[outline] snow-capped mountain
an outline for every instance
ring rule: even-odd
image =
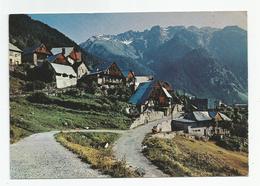
[[[184,89],[197,96],[204,97],[218,98],[230,103],[241,102],[247,102],[247,32],[236,26],[229,26],[222,29],[207,27],[198,28],[194,26],[187,27],[181,26],[173,26],[165,27],[155,26],[142,32],[134,31],[129,31],[115,35],[105,35],[93,36],[80,45],[85,51],[98,57],[106,61],[116,61],[123,70],[133,69],[137,74],[153,74],[158,78],[162,78],[168,80],[176,89]],[[189,68],[196,68],[190,71]],[[200,82],[196,82],[199,78]],[[198,57],[197,55],[203,53]]]

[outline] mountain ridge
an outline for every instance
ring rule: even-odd
[[[167,78],[174,88],[177,84],[178,89],[183,89],[199,97],[212,97],[220,100],[222,95],[222,100],[228,103],[247,102],[247,31],[237,26],[227,26],[223,28],[219,28],[203,27],[199,28],[195,26],[183,27],[185,26],[175,26],[161,27],[157,25],[143,31],[129,31],[115,35],[106,35],[94,36],[82,43],[80,45],[84,50],[103,59],[118,62],[121,64],[129,64],[120,66],[127,66],[136,72],[141,71],[145,74],[152,73],[156,78],[160,79]],[[180,64],[187,59],[191,60],[191,56],[196,54],[189,53],[194,50],[202,52],[201,49],[205,49],[207,58],[198,58],[198,64],[192,68],[201,68],[200,65],[203,64],[206,69],[205,72],[211,73],[212,68],[218,69],[218,73],[213,73],[213,79],[222,79],[222,84],[214,87],[208,79],[208,82],[203,81],[201,89],[205,92],[196,89],[197,85],[192,80],[197,78],[197,74],[190,74],[188,75],[184,73],[180,74],[176,71],[180,71],[185,67]],[[182,77],[182,81],[187,80],[191,81],[190,87],[182,87],[180,83],[172,77],[177,77],[170,75],[177,73]],[[217,93],[209,92],[209,87],[217,89]],[[206,62],[215,61],[210,65],[204,64],[205,60]],[[142,66],[142,70],[139,70],[139,66]],[[231,79],[224,79],[231,77]],[[188,76],[192,77],[187,79]]]

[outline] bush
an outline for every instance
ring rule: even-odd
[[[49,104],[51,100],[49,98],[45,93],[41,92],[35,92],[37,93],[33,93],[33,94],[27,97],[28,101],[36,103]]]
[[[41,90],[45,88],[46,88],[46,84],[44,82],[36,80],[37,81],[30,82],[25,85],[25,91],[30,91]]]
[[[247,139],[240,137],[232,136],[234,137],[225,137],[221,140],[217,141],[217,143],[215,144],[219,145],[219,146],[229,150],[237,151],[241,151],[248,152],[248,150]]]
[[[72,89],[67,91],[63,94],[67,95],[72,96],[77,96],[81,94],[81,91],[78,89]]]

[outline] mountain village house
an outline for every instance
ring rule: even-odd
[[[74,48],[76,47],[56,47],[58,48],[53,48],[51,49],[51,53],[54,55],[61,54],[65,57],[67,62],[71,65],[72,65],[77,62],[81,62],[82,61],[82,57],[81,52],[78,51]]]
[[[129,71],[124,71],[122,72],[126,80],[126,86],[130,87],[130,88],[133,93],[136,89],[135,84],[136,86],[136,78],[135,73],[131,70]]]
[[[225,125],[232,120],[222,113],[218,112],[200,111],[194,111],[190,113],[187,113],[182,117],[172,120],[172,130],[175,131],[182,131],[191,135],[200,137],[203,136],[210,137],[214,135],[218,135],[220,136],[225,135],[229,135],[229,131],[226,129]]]
[[[43,63],[46,58],[52,55],[51,51],[43,44],[40,44],[33,47],[24,49],[23,55],[22,56],[22,60],[24,63],[28,63],[32,65],[36,66]]]
[[[141,113],[147,110],[152,110],[163,111],[165,115],[170,115],[173,108],[177,103],[176,101],[178,98],[174,94],[174,99],[173,96],[173,91],[171,87],[167,82],[159,81],[150,81],[152,82],[148,82],[140,83],[137,89],[131,97],[130,96],[129,103],[130,103],[136,106],[139,112]]]
[[[22,63],[21,57],[22,55],[22,50],[18,48],[18,47],[10,43],[9,44],[9,65],[12,66],[18,65]]]
[[[191,104],[195,106],[197,109],[198,110],[203,111],[208,110],[210,110],[208,109],[213,110],[219,107],[221,103],[219,100],[210,99],[206,98],[202,99],[204,98],[191,98]]]
[[[89,72],[88,68],[87,67],[82,60],[81,52],[75,51],[77,50],[73,47],[62,47],[58,48],[52,48],[51,51],[53,55],[48,57],[46,60],[47,61],[51,63],[55,63],[65,65],[72,66],[77,75],[77,79],[80,79],[84,74],[88,74]]]
[[[71,66],[58,64],[54,63],[44,62],[39,69],[40,70],[40,74],[43,76],[45,80],[51,82],[55,82],[56,89],[57,88],[64,88],[74,86],[76,86],[77,82],[77,75],[74,70]]]
[[[117,65],[116,63],[111,63],[107,62],[99,65],[98,66],[95,71],[93,71],[90,73],[83,76],[80,81],[84,83],[91,84],[89,83],[95,82],[100,86],[111,88],[115,86],[115,85],[124,84],[125,84],[126,80],[125,76],[123,74],[120,69]]]

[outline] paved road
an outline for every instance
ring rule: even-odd
[[[18,179],[53,178],[93,178],[107,177],[99,172],[90,168],[90,165],[80,160],[77,155],[73,153],[66,149],[56,141],[53,135],[59,131],[51,131],[53,132],[40,133],[32,135],[10,146],[10,173],[12,179]]]
[[[34,134],[10,146],[10,170],[12,179],[61,178],[96,178],[109,177],[106,175],[102,175],[99,171],[91,169],[89,164],[81,161],[76,155],[65,148],[57,142],[54,137],[54,134],[60,131],[54,131],[42,133]],[[146,134],[151,131],[152,127],[160,121],[155,121],[128,131],[118,130],[76,130],[62,131],[65,132],[106,132],[121,133],[122,135],[116,143],[114,147],[117,159],[121,159],[125,156],[127,163],[135,167],[140,167],[145,169],[145,177],[164,177],[168,176],[151,164],[151,162],[144,157],[141,152],[141,144]]]
[[[155,166],[147,159],[144,157],[141,151],[141,145],[144,138],[147,133],[151,132],[152,127],[162,121],[169,119],[170,118],[165,118],[159,121],[150,122],[147,124],[128,131],[122,134],[122,135],[116,143],[114,147],[114,150],[118,159],[122,159],[125,158],[126,162],[130,165],[134,167],[136,167],[144,169],[146,174],[145,173],[144,177],[165,177],[169,176],[165,174],[161,171]],[[173,117],[177,117],[178,114],[177,114]]]

